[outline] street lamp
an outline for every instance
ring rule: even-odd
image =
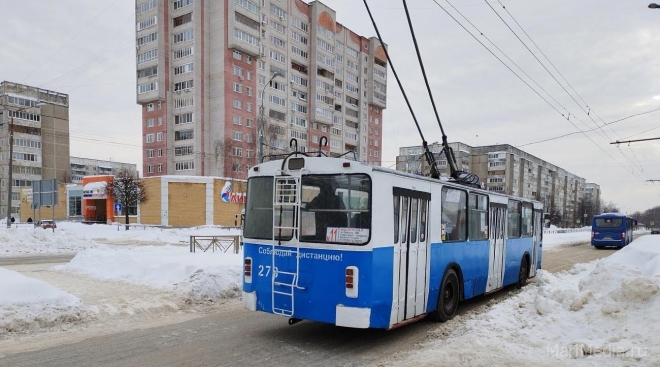
[[[43,103],[38,103],[34,106],[26,106],[19,108],[14,109],[10,109],[7,105],[0,103],[0,105],[10,112],[10,122],[8,127],[9,141],[8,173],[7,206],[7,228],[11,228],[12,193],[13,185],[13,146],[14,142],[13,135],[13,125],[14,113],[24,111],[30,108],[36,107],[40,107]]]
[[[266,87],[270,84],[275,77],[280,76],[284,76],[278,72],[275,72],[269,80],[265,85],[263,89],[262,88],[260,111],[260,116],[258,126],[258,131],[259,137],[258,135],[257,156],[257,164],[261,163],[263,158],[263,140],[265,120],[264,113],[264,101],[265,91]]]
[[[655,9],[660,8],[660,5],[659,5],[655,3],[652,3],[648,5],[648,8]]]

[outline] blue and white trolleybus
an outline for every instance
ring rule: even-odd
[[[293,153],[283,159],[262,163],[250,169],[245,212],[243,302],[246,309],[287,316],[291,324],[301,320],[313,320],[347,327],[391,329],[426,316],[444,322],[453,317],[460,301],[491,292],[513,284],[523,285],[541,266],[543,212],[542,203],[491,192],[445,180],[413,175],[340,158],[312,157]]]

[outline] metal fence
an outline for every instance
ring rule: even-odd
[[[233,253],[238,254],[242,243],[240,240],[240,236],[198,236],[190,235],[190,252],[195,252],[198,250],[205,252],[211,250],[211,252],[226,252],[231,248],[233,248]]]
[[[567,233],[588,232],[592,231],[591,230],[591,227],[584,227],[582,228],[556,228],[552,229],[544,228],[543,234]]]

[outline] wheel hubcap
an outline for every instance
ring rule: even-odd
[[[448,283],[445,288],[443,300],[444,300],[444,306],[445,310],[450,310],[453,306],[454,291],[452,283]]]

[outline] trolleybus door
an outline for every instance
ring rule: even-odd
[[[542,239],[543,225],[543,213],[539,210],[534,210],[533,233],[533,248],[532,259],[530,267],[530,276],[535,276],[537,271],[538,252],[540,251],[539,243]]]
[[[426,287],[428,243],[427,236],[428,206],[430,195],[427,193],[423,193],[410,190],[402,190],[394,198],[395,203],[394,208],[398,206],[399,228],[399,237],[395,249],[395,276],[398,280],[398,284],[395,283],[395,305],[397,312],[396,323],[423,313],[426,302]]]
[[[504,250],[506,223],[507,218],[506,216],[507,206],[503,204],[499,204],[491,203],[490,208],[490,227],[489,238],[490,242],[489,261],[489,266],[488,281],[486,291],[487,293],[502,287],[503,281],[504,260],[505,258]]]

